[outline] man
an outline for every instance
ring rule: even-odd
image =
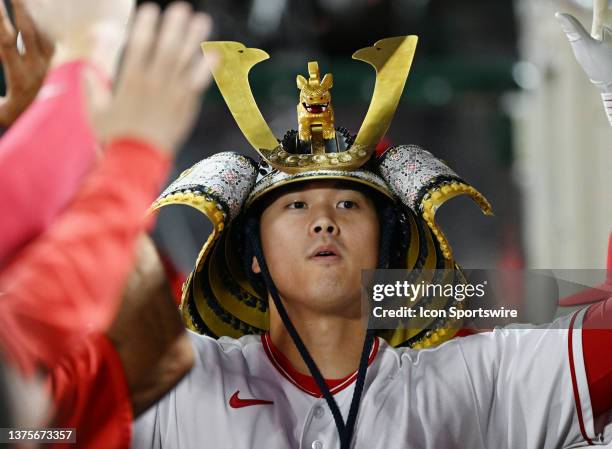
[[[131,421],[175,384],[193,364],[193,352],[175,309],[174,301],[159,269],[157,253],[145,238],[140,245],[137,264],[129,279],[119,313],[106,333],[96,332],[86,337],[81,345],[62,359],[52,371],[49,381],[56,408],[55,424],[59,427],[71,427],[76,429],[79,448],[125,448],[129,446]],[[210,71],[197,54],[198,44],[210,31],[210,22],[205,15],[197,14],[184,2],[175,2],[161,15],[158,7],[150,4],[142,6],[134,22],[117,87],[110,101],[103,104],[94,120],[99,138],[103,141],[114,135],[129,135],[136,140],[145,139],[171,151],[176,151],[193,125],[200,101],[200,94],[210,80]],[[131,181],[117,179],[118,186]],[[70,444],[58,444],[57,447],[71,447]],[[132,166],[141,171],[143,166]],[[155,329],[150,333],[152,323]]]
[[[603,24],[607,5],[602,1],[594,1],[594,8],[592,32],[591,36],[576,18],[568,14],[557,13],[556,17],[560,23],[571,44],[575,57],[591,81],[601,93],[605,113],[612,127],[612,30]],[[602,284],[562,299],[559,304],[566,307],[590,305],[601,301],[601,304],[592,306],[593,309],[602,309],[605,302],[612,294],[612,231],[609,236],[606,278]],[[591,338],[599,338],[610,346],[611,342],[609,334],[599,331],[590,332]],[[595,373],[590,374],[594,377],[599,375]],[[606,447],[612,447],[612,443]]]
[[[329,109],[330,76],[323,87],[317,63],[308,63],[308,80],[297,78],[301,89],[299,114],[309,114],[310,140],[300,138],[308,133],[290,131],[279,145],[260,115],[247,85],[249,69],[268,55],[232,42],[204,43],[205,54],[214,50],[222,54],[222,65],[212,73],[240,129],[262,158],[259,164],[234,153],[221,153],[197,163],[164,192],[154,207],[183,203],[201,211],[213,222],[213,230],[183,291],[182,313],[189,328],[208,337],[190,333],[195,353],[195,367],[177,387],[135,422],[134,448],[251,447],[354,448],[565,447],[611,441],[612,429],[607,413],[612,407],[612,360],[606,357],[612,321],[609,304],[565,318],[546,328],[501,330],[447,342],[434,350],[414,351],[449,340],[456,333],[448,321],[432,321],[421,331],[376,332],[364,327],[360,298],[360,269],[385,268],[454,270],[457,283],[463,280],[448,243],[435,222],[435,209],[457,194],[469,194],[487,214],[491,210],[485,199],[433,155],[415,146],[396,146],[378,158],[372,155],[391,120],[417,44],[414,37],[384,39],[353,55],[377,68],[377,79],[371,106],[356,138],[339,127],[331,138],[322,131],[329,128],[322,113]],[[592,338],[593,332],[580,329],[601,329],[607,339]],[[459,305],[451,297],[443,307]]]
[[[603,25],[603,17],[597,18],[598,15],[604,16],[605,4],[601,5],[604,9],[597,10],[597,3],[594,10],[593,28],[592,37],[576,18],[568,14],[557,13],[556,16],[569,40],[577,60],[591,81],[601,93],[605,113],[612,127],[612,30],[608,27]],[[606,280],[601,284],[595,287],[563,299],[559,304],[563,306],[572,306],[588,304],[607,299],[612,293],[612,231],[609,236]]]
[[[39,364],[50,370],[53,366],[52,359],[73,341],[94,330],[107,329],[115,313],[122,286],[131,266],[135,242],[145,228],[144,212],[151,197],[156,194],[168,171],[168,156],[173,155],[186,135],[199,108],[198,98],[208,81],[208,70],[201,66],[192,66],[193,61],[189,57],[167,54],[175,49],[154,48],[152,56],[145,58],[153,46],[151,37],[139,36],[131,40],[116,93],[103,105],[91,109],[98,139],[106,144],[105,153],[98,168],[57,222],[52,224],[44,235],[20,253],[0,277],[0,290],[4,295],[0,306],[3,312],[2,345],[10,355],[18,357],[23,371],[31,374]],[[196,16],[191,22],[186,5],[179,5],[180,12],[170,11],[166,25],[171,30],[161,35],[167,42],[170,36],[176,40],[177,28],[187,26],[195,43],[206,35],[209,26],[206,16]],[[74,102],[74,114],[80,118],[69,127],[64,123],[58,124],[79,135],[83,128],[90,126],[84,98],[79,95]],[[58,52],[66,52],[78,62],[92,57],[87,45],[69,42],[59,39]],[[150,5],[141,10],[136,22],[138,32],[147,33],[156,25],[158,11]],[[155,112],[146,102],[162,83],[174,83],[165,89],[166,95],[158,95],[154,103],[172,111],[172,121],[166,114]],[[76,75],[68,77],[58,85],[67,90],[81,91],[82,83],[77,70]],[[166,59],[185,68],[185,73],[171,75]],[[70,25],[81,30],[94,29],[96,25],[84,20]],[[43,302],[62,318],[46,311],[38,315],[34,313]],[[95,141],[85,139],[76,148],[87,152]],[[35,136],[24,139],[26,149],[35,147]],[[40,117],[27,115],[21,119],[26,126]],[[55,13],[54,25],[68,16]],[[59,61],[60,70],[74,62]],[[41,287],[36,291],[27,288],[35,282]],[[193,99],[186,101],[180,96],[192,93]],[[35,164],[21,159],[23,167]],[[46,117],[55,123],[60,117]],[[61,150],[52,145],[47,151]],[[184,84],[180,89],[174,84]],[[36,333],[30,328],[35,324]]]
[[[0,269],[6,266],[11,260],[28,242],[46,229],[71,200],[77,188],[95,163],[98,146],[86,107],[87,94],[108,91],[125,38],[125,30],[133,8],[134,0],[116,0],[111,3],[115,13],[102,14],[91,7],[92,2],[65,1],[51,9],[45,1],[33,0],[26,5],[23,0],[16,0],[13,7],[24,45],[22,56],[18,53],[16,35],[5,14],[2,39],[4,43],[3,66],[8,76],[9,89],[3,105],[9,110],[5,113],[13,122],[0,141],[0,188],[7,199],[0,207],[0,213],[4,218],[0,228],[3,238],[0,244]],[[50,56],[49,51],[40,50],[50,46],[51,41],[56,47],[49,72],[39,94],[36,76],[40,76],[36,61]],[[37,196],[41,199],[39,207],[31,207],[32,199]],[[33,105],[17,116],[34,99]],[[28,11],[35,11],[35,21]],[[77,26],[82,32],[74,34]],[[29,86],[28,90],[19,83]]]
[[[167,173],[169,161],[187,135],[198,111],[200,95],[210,80],[209,71],[197,56],[197,45],[208,33],[211,24],[206,16],[193,13],[185,3],[175,3],[161,19],[158,7],[144,5],[136,17],[116,90],[102,103],[89,105],[96,136],[107,147],[101,161],[65,211],[52,210],[59,216],[45,233],[20,252],[0,278],[2,317],[2,360],[17,366],[24,375],[40,373],[49,375],[49,383],[57,408],[55,417],[57,425],[78,427],[80,447],[127,447],[132,415],[155,400],[191,366],[191,346],[181,333],[173,330],[182,327],[162,283],[158,282],[145,291],[150,297],[138,304],[132,291],[107,336],[99,333],[107,329],[114,314],[121,288],[131,266],[136,239],[146,227],[145,211]],[[133,350],[141,337],[129,329],[136,311],[142,320],[164,306],[175,314],[157,331],[156,347],[144,352]],[[68,32],[69,39],[57,50],[63,50],[65,58],[86,59],[92,56],[89,40],[80,41]],[[87,9],[86,19],[79,23],[72,15],[63,33],[72,28],[82,34],[102,19]],[[73,104],[78,121],[73,124],[78,135],[86,120],[87,104],[79,94]],[[58,84],[67,90],[79,91],[82,86],[81,71]],[[59,14],[50,4],[49,17],[38,17],[56,26],[67,14]],[[141,257],[155,261],[156,254],[145,241],[141,245]],[[156,369],[162,352],[174,358],[164,369]],[[129,287],[146,271],[151,272],[144,263],[130,278]],[[106,63],[116,59],[115,51],[104,56]],[[157,375],[157,382],[151,386],[149,375]]]

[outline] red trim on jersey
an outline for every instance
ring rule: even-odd
[[[306,375],[301,373],[294,368],[289,360],[274,345],[268,333],[264,333],[261,338],[264,350],[272,364],[286,379],[298,388],[310,395],[321,399],[323,396],[315,380],[312,376]],[[351,385],[356,379],[357,375],[356,371],[342,379],[325,379],[326,383],[329,388],[332,396]],[[368,367],[373,362],[378,352],[379,346],[379,341],[377,337],[374,341],[373,346],[368,359]]]
[[[611,321],[612,313],[612,298],[590,306],[585,316],[582,328],[582,334],[583,356],[593,412],[595,419],[603,416],[612,409],[612,363],[610,359],[610,348],[612,348],[612,325]]]
[[[593,445],[592,440],[587,436],[582,413],[582,408],[578,389],[574,363],[573,344],[573,333],[575,320],[580,310],[572,316],[568,332],[568,348],[569,362],[576,409],[578,417],[580,430],[584,439],[589,445]]]
[[[474,329],[468,328],[460,328],[453,338],[458,338],[470,336],[480,333],[480,332]]]

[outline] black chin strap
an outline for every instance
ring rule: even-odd
[[[364,386],[369,357],[375,338],[375,331],[368,326],[360,359],[355,386],[348,417],[345,423],[340,410],[321,373],[290,319],[268,270],[262,250],[259,229],[259,220],[251,216],[246,223],[247,231],[254,255],[258,262],[267,288],[273,300],[277,310],[290,336],[318,386],[331,411],[339,434],[341,449],[349,449],[351,444]],[[381,222],[385,224],[386,232],[382,232],[379,261],[378,267],[383,268],[387,266],[391,240],[396,218],[392,208],[388,207],[383,210]]]

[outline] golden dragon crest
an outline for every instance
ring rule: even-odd
[[[386,132],[396,111],[411,65],[418,40],[416,36],[398,36],[377,41],[374,45],[360,49],[353,54],[353,58],[367,63],[376,70],[376,79],[371,101],[366,115],[353,144],[345,150],[330,152],[325,151],[325,142],[335,141],[332,103],[326,104],[332,98],[329,91],[334,81],[329,73],[319,82],[318,64],[309,62],[309,80],[298,76],[298,86],[301,90],[298,109],[299,125],[299,140],[310,140],[309,151],[303,154],[289,151],[280,144],[259,110],[249,84],[248,75],[252,67],[269,58],[268,54],[259,49],[245,47],[242,43],[229,41],[205,42],[201,45],[205,55],[215,53],[220,63],[212,66],[213,76],[230,111],[244,135],[257,152],[274,168],[289,173],[298,173],[316,169],[355,170],[365,164],[375,152],[375,148]]]
[[[301,141],[309,142],[313,137],[313,133],[316,140],[324,139],[327,140],[335,138],[334,119],[333,107],[331,103],[331,97],[330,90],[333,85],[333,79],[331,74],[326,74],[321,81],[318,62],[308,62],[309,80],[299,74],[296,80],[298,89],[300,89],[300,100],[297,106],[298,124],[298,134]]]

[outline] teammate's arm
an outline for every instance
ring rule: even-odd
[[[0,204],[0,270],[26,244],[49,226],[68,204],[94,163],[97,146],[93,130],[88,120],[83,79],[87,74],[88,86],[95,92],[108,90],[108,81],[119,54],[127,22],[134,0],[64,0],[60,2],[44,0],[17,0],[14,4],[16,17],[23,17],[20,23],[26,53],[21,59],[34,58],[41,33],[57,46],[52,62],[52,68],[34,102],[7,131],[0,140],[0,189],[3,193],[3,200]],[[7,41],[3,56],[4,67],[8,74],[18,71],[17,63],[22,62],[17,55],[14,36],[5,16],[3,38]],[[11,84],[7,101],[12,98],[11,90],[28,78],[17,73],[7,79]],[[27,18],[27,12],[22,5],[24,1],[28,2],[29,10],[35,17],[35,26]],[[36,93],[31,79],[27,97],[30,101]],[[99,4],[112,4],[116,9],[100,11]],[[63,30],[62,34],[53,33],[55,29]],[[28,65],[28,70],[33,69],[33,64]]]
[[[109,338],[117,350],[124,369],[134,413],[137,416],[158,400],[186,374],[193,364],[193,351],[175,303],[160,259],[151,240],[143,235],[140,240],[136,266],[129,277],[120,311],[108,333]]]
[[[601,302],[591,306],[584,319],[582,335],[582,347],[592,409],[596,419],[603,416],[612,409],[612,360],[609,355],[612,347],[612,297],[606,301]],[[612,126],[612,30],[603,24],[603,19],[608,3],[604,1],[595,2],[592,34],[591,36],[576,18],[568,14],[557,13],[557,17],[572,46],[575,57],[591,81],[602,93],[605,111]]]
[[[168,9],[163,20],[159,37],[154,38],[160,13],[152,7],[141,8],[133,28],[133,38],[129,41],[124,69],[118,83],[115,112],[111,115],[103,114],[96,119],[103,135],[122,134],[126,122],[138,123],[142,101],[139,97],[147,88],[155,92],[144,106],[152,110],[159,109],[157,124],[143,123],[139,133],[156,133],[151,137],[161,145],[173,145],[192,123],[200,100],[199,94],[210,81],[210,72],[199,50],[200,43],[208,35],[211,25],[207,17],[200,14],[191,15],[187,4],[177,3]],[[142,255],[128,285],[121,312],[109,333],[123,363],[135,413],[141,413],[173,386],[192,365],[193,357],[191,345],[177,310],[160,261],[151,243],[144,240],[141,244]]]
[[[0,305],[5,313],[0,314],[5,323],[0,328],[5,349],[27,373],[38,364],[50,369],[58,355],[89,328],[100,329],[108,325],[116,306],[121,287],[131,265],[134,242],[144,226],[144,212],[157,193],[168,165],[159,162],[161,153],[173,154],[187,136],[199,109],[201,94],[210,79],[210,70],[204,65],[198,44],[207,36],[210,26],[207,16],[192,13],[188,4],[178,3],[169,8],[161,24],[158,36],[159,9],[151,5],[142,6],[138,14],[115,94],[93,112],[100,137],[111,142],[100,168],[70,209],[55,226],[27,249],[3,276],[2,288],[7,294]],[[152,329],[143,346],[148,351],[146,343],[156,344],[156,329]]]
[[[80,191],[67,211],[61,215],[49,230],[29,245],[0,276],[0,290],[4,292],[0,305],[0,343],[7,359],[20,367],[24,373],[30,373],[37,368],[50,369],[58,358],[88,332],[108,327],[117,308],[122,287],[132,263],[136,238],[145,228],[144,212],[158,193],[169,169],[169,157],[147,144],[133,140],[116,140],[111,144],[105,157]]]

